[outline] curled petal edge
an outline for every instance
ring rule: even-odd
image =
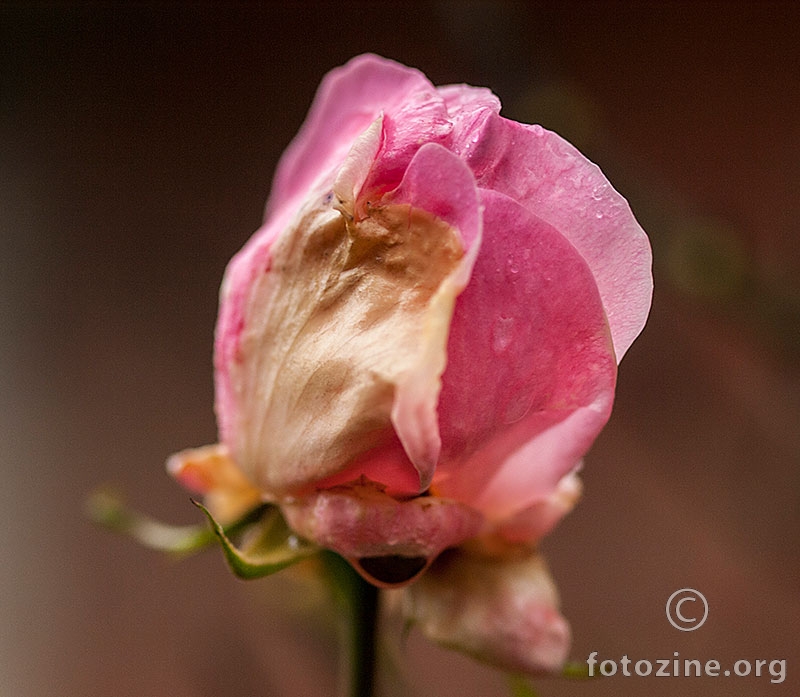
[[[438,426],[437,404],[447,357],[447,340],[456,298],[467,285],[480,247],[482,232],[482,207],[472,174],[460,159],[440,145],[431,143],[423,146],[413,158],[400,185],[388,198],[394,203],[404,203],[423,210],[444,221],[458,232],[465,254],[456,267],[443,281],[431,299],[422,326],[422,349],[414,367],[398,382],[391,413],[392,423],[407,454],[419,474],[421,491],[427,489],[432,480],[441,448],[441,439]]]
[[[650,309],[653,288],[651,247],[648,238],[636,220],[627,201],[612,187],[599,168],[563,138],[537,125],[520,124],[495,114],[490,114],[477,125],[476,146],[464,155],[479,185],[506,194],[557,229],[571,242],[586,261],[595,278],[610,327],[618,363],[644,326]]]

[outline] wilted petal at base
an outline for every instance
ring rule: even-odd
[[[234,520],[262,502],[262,492],[251,484],[231,458],[226,447],[220,444],[216,444],[180,451],[169,458],[166,465],[169,474],[188,490],[204,496],[205,504],[217,520],[224,524]]]
[[[444,552],[417,582],[404,589],[404,608],[407,618],[418,626],[429,639],[506,670],[533,675],[554,673],[560,670],[566,660],[570,645],[571,635],[568,623],[559,612],[557,591],[541,555],[520,550],[518,555],[495,558],[459,549]]]
[[[474,510],[455,502],[434,497],[423,497],[402,501],[394,499],[373,483],[365,481],[322,491],[294,502],[281,504],[286,521],[297,533],[321,546],[332,550],[349,560],[357,571],[374,585],[387,587],[401,585],[415,579],[442,550],[462,543],[477,534],[483,523],[483,517]]]

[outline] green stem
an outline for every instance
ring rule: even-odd
[[[375,689],[376,643],[378,604],[378,589],[365,581],[356,573],[352,571],[354,580],[350,635],[350,663],[350,697],[372,697]]]
[[[375,693],[376,643],[378,612],[378,589],[365,581],[361,577],[342,557],[330,552],[322,552],[334,596],[344,616],[344,624],[342,661],[340,672],[343,683],[340,693],[343,697],[372,697]]]

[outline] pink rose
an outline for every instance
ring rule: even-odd
[[[650,246],[627,204],[592,163],[556,134],[499,117],[500,102],[489,90],[462,85],[434,87],[422,73],[373,55],[362,55],[325,76],[304,125],[279,162],[264,224],[230,263],[223,282],[215,349],[216,403],[221,445],[180,453],[170,461],[170,470],[184,485],[203,493],[216,516],[229,520],[261,500],[276,502],[295,532],[344,556],[367,578],[378,585],[401,585],[419,576],[442,551],[478,537],[481,550],[531,548],[573,505],[581,489],[574,471],[610,415],[618,363],[645,323],[651,299]],[[555,592],[541,593],[542,566],[532,561],[533,600],[553,615]],[[559,617],[557,632],[561,648],[569,643],[565,621]],[[411,608],[442,607],[416,596]],[[552,667],[564,658],[559,648],[544,663]],[[415,614],[424,626],[424,608]]]

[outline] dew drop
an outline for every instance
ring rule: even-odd
[[[510,344],[513,338],[514,326],[515,322],[513,317],[501,317],[495,323],[492,329],[492,346],[493,350],[496,354],[500,354],[506,351]]]
[[[602,211],[598,211],[594,214],[597,219],[601,219],[605,216],[604,215]]]

